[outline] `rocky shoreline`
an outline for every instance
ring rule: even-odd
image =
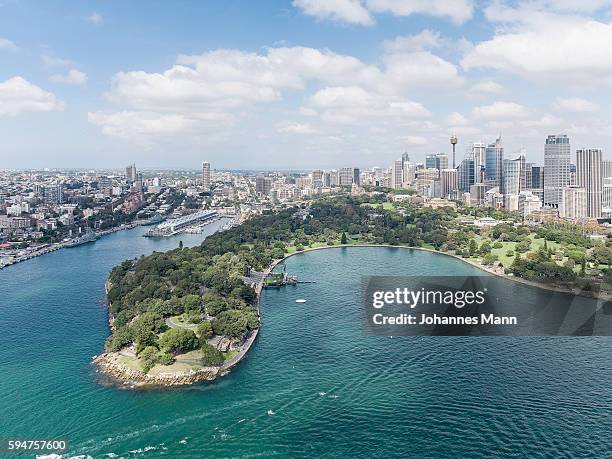
[[[196,370],[192,370],[185,372],[168,372],[155,374],[153,375],[129,368],[119,361],[117,353],[105,353],[93,358],[92,362],[101,373],[114,385],[126,388],[161,387],[169,387],[189,385],[200,382],[211,381],[228,373],[228,370],[218,367],[207,367]]]

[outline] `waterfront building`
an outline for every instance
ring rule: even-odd
[[[587,217],[587,193],[584,188],[572,186],[573,187],[567,187],[562,189],[562,197],[559,211],[559,215],[564,218],[575,220],[576,219],[583,219]]]
[[[544,204],[553,207],[557,207],[561,204],[562,194],[562,190],[570,186],[570,142],[567,135],[549,135],[546,139],[545,143],[544,158]]]
[[[211,185],[211,177],[210,164],[207,160],[202,163],[202,185],[205,191],[210,191]]]
[[[587,207],[587,217],[592,218],[597,218],[601,216],[602,200],[602,174],[601,170],[602,152],[600,149],[579,149],[576,153],[577,158],[576,167],[576,185],[585,189],[586,193]]]

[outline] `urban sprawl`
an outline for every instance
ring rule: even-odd
[[[334,170],[315,169],[309,172],[255,172],[213,171],[209,162],[203,162],[201,171],[138,171],[135,164],[126,167],[125,172],[56,170],[33,171],[15,170],[0,171],[0,268],[51,251],[90,242],[103,234],[143,224],[160,224],[146,234],[156,236],[165,236],[192,229],[218,216],[230,216],[234,224],[250,216],[281,207],[300,205],[318,195],[342,193],[360,194],[390,191],[389,200],[408,201],[428,207],[490,207],[519,213],[521,218],[534,224],[565,220],[586,225],[609,227],[612,214],[612,160],[603,159],[601,149],[576,149],[573,162],[570,141],[567,135],[550,135],[544,141],[544,165],[529,162],[523,150],[506,159],[501,137],[490,143],[473,143],[459,162],[456,158],[457,136],[450,137],[452,152],[427,155],[424,163],[412,162],[409,153],[404,153],[387,168],[375,167],[368,169],[345,167]]]

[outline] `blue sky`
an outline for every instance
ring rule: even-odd
[[[469,0],[385,0],[189,1],[48,1],[0,0],[0,168],[53,167],[119,167],[133,160],[142,167],[195,167],[204,159],[221,168],[300,168],[387,165],[405,151],[421,162],[426,154],[449,151],[448,135],[455,131],[459,137],[459,158],[472,141],[492,142],[501,132],[508,157],[524,147],[530,160],[541,161],[545,135],[567,132],[574,148],[600,147],[608,158],[612,143],[610,109],[612,29],[610,0],[546,0],[473,2]]]

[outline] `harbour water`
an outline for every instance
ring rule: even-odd
[[[145,227],[109,235],[93,243],[53,253],[0,270],[1,299],[0,304],[0,434],[3,438],[61,438],[69,441],[68,457],[250,457],[254,456],[363,457],[421,456],[436,457],[482,457],[486,456],[539,457],[575,456],[606,457],[612,450],[612,338],[570,338],[364,337],[361,328],[360,280],[362,275],[480,275],[478,269],[438,254],[390,248],[346,248],[316,251],[288,258],[287,271],[315,284],[302,284],[264,291],[261,302],[263,329],[245,360],[227,376],[213,383],[169,390],[128,391],[101,386],[90,363],[91,356],[100,352],[107,333],[107,312],[103,300],[103,283],[111,268],[124,259],[176,247],[180,239],[187,246],[199,243],[207,234],[182,235],[163,239],[142,238]],[[541,294],[509,282],[517,301],[536,301]]]

